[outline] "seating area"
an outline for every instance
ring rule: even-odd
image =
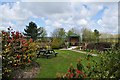
[[[47,49],[49,50],[40,50],[37,55],[37,59],[38,58],[42,56],[45,56],[48,60],[49,56],[55,55],[54,56],[56,57],[58,53],[56,52],[52,49]]]

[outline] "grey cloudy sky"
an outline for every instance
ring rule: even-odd
[[[16,30],[23,32],[23,31],[25,27],[30,21],[34,21],[38,26],[42,26],[43,27],[47,30],[48,34],[48,35],[56,28],[61,28],[59,27],[65,28],[66,32],[67,31],[70,29],[75,27],[76,28],[80,29],[84,27],[88,28],[92,30],[97,29],[101,32],[111,33],[116,34],[118,33],[118,3],[116,2],[93,2],[89,2],[91,0],[87,0],[88,2],[79,2],[76,0],[78,2],[73,2],[73,0],[64,2],[36,2],[32,0],[28,2],[27,0],[23,0],[26,2],[19,2],[17,1],[12,3],[10,2],[1,2],[0,7],[0,24],[1,28],[0,29],[5,29],[9,26],[11,26]]]

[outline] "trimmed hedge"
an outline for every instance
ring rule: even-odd
[[[86,49],[93,50],[95,49],[99,51],[104,51],[104,48],[111,48],[112,46],[112,44],[107,42],[101,42],[97,43],[88,43],[88,46],[87,44]]]

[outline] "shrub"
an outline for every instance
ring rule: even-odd
[[[106,42],[100,42],[98,43],[88,43],[87,47],[86,48],[86,49],[93,50],[95,49],[99,51],[104,51],[104,48],[111,48],[112,46],[111,45],[113,44]]]
[[[102,52],[105,54],[99,54],[100,61],[98,62],[97,62],[94,60],[92,60],[92,61],[94,65],[90,67],[92,68],[88,70],[87,69],[88,73],[86,73],[87,75],[87,77],[92,78],[102,79],[103,78],[109,79],[110,78],[119,78],[120,74],[120,65],[119,67],[120,63],[120,56],[119,52],[120,54],[120,49],[117,49],[117,50],[114,48],[111,49],[113,50]],[[91,59],[90,58],[90,56],[86,57],[87,60]],[[100,53],[99,51],[98,53]]]
[[[112,78],[119,78],[120,74],[120,65],[119,67],[120,63],[120,56],[119,52],[120,54],[120,49],[117,50],[113,48],[111,51],[107,51],[103,53],[105,54],[101,54],[100,58],[101,58],[99,63],[95,65],[95,69],[93,74],[94,74],[95,77],[100,78],[109,78],[107,79]]]
[[[114,47],[117,51],[120,47],[120,43],[118,42],[117,44],[116,42]]]
[[[59,75],[61,74],[57,75],[57,78],[68,78],[66,79],[75,78],[82,78],[80,79],[86,78],[86,76],[83,71],[84,67],[82,64],[80,59],[78,59],[77,68],[75,69],[71,63],[67,73],[64,75]]]
[[[26,40],[25,38],[21,33],[17,32],[13,31],[15,32],[10,32],[10,28],[8,28],[8,32],[2,31],[2,62],[3,62],[2,66],[2,70],[3,78],[7,78],[10,79],[8,78],[13,77],[9,74],[13,71],[11,70],[15,70],[19,68],[24,68],[25,66],[30,64],[32,59],[34,56],[33,52],[35,51],[35,50],[32,45],[33,40],[32,39]]]
[[[88,49],[93,50],[95,48],[95,44],[93,43],[88,43],[87,47],[85,48]]]
[[[111,43],[108,43],[103,42],[99,43],[96,43],[95,46],[96,50],[103,51],[104,51],[104,48],[111,48]]]
[[[53,38],[51,46],[53,49],[58,49],[62,47],[63,41],[61,39],[57,38]]]

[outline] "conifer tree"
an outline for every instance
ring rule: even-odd
[[[28,26],[27,25],[25,30],[24,28],[25,33],[23,33],[24,35],[33,39],[34,40],[36,40],[38,36],[40,36],[43,32],[42,28],[40,27],[41,28],[37,28],[37,26],[34,22],[30,22]]]

